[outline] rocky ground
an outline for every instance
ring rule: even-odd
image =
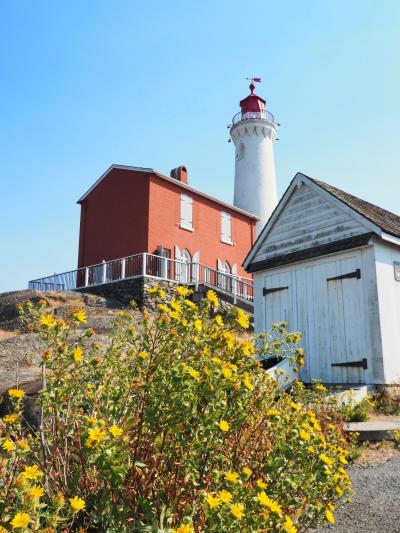
[[[120,302],[96,296],[72,292],[54,293],[43,293],[31,290],[4,293],[0,294],[0,394],[19,382],[28,394],[36,392],[39,386],[38,376],[40,371],[39,362],[43,348],[43,344],[38,334],[24,331],[19,320],[16,305],[27,300],[37,301],[44,298],[57,315],[61,316],[75,310],[84,308],[88,317],[88,327],[92,327],[96,331],[96,335],[92,338],[92,342],[100,342],[105,340],[105,336],[110,330],[118,312],[123,306]]]
[[[370,446],[366,448],[359,459],[348,469],[355,492],[351,503],[346,505],[335,512],[335,526],[320,527],[312,533],[323,533],[331,531],[337,533],[400,533],[400,452],[391,443],[384,443],[380,445]]]

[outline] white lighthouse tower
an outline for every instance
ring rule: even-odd
[[[233,117],[230,132],[231,137],[235,145],[235,170],[234,205],[259,217],[257,225],[257,236],[261,231],[277,204],[277,192],[273,145],[277,135],[277,125],[272,114],[266,110],[266,101],[254,93],[255,86],[252,79],[250,86],[251,93],[240,102],[241,111]]]

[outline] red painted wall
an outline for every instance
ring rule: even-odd
[[[192,256],[196,251],[200,251],[200,263],[213,268],[217,268],[217,259],[228,261],[229,265],[237,264],[237,274],[248,277],[248,274],[242,269],[242,263],[254,241],[255,229],[255,221],[233,210],[220,205],[219,203],[187,190],[156,176],[152,175],[150,181],[149,234],[149,250],[153,251],[160,245],[171,250],[171,257],[174,258],[174,248],[176,244],[182,250],[187,249]],[[180,197],[181,193],[191,196],[193,200],[193,232],[187,230],[180,227]],[[231,214],[232,220],[232,240],[234,245],[226,244],[220,241],[221,233],[221,211],[225,211]]]
[[[142,252],[147,250],[148,232],[149,181],[147,173],[114,168],[110,172],[90,193],[83,202],[81,206],[81,216],[78,267],[82,267],[99,263],[103,260],[109,260]]]
[[[216,269],[218,259],[228,262],[230,266],[237,263],[237,274],[248,277],[241,264],[255,240],[255,221],[248,217],[180,186],[155,175],[127,169],[113,168],[109,173],[89,194],[81,205],[81,219],[78,267],[86,266],[143,252],[154,253],[160,245],[171,250],[171,258],[175,259],[175,244],[180,250],[187,249],[192,257],[195,252],[200,251],[200,263]],[[193,232],[180,228],[180,196],[182,192],[193,198]],[[230,212],[232,219],[232,245],[221,242],[221,211]]]

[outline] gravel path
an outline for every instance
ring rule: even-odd
[[[361,465],[353,465],[348,470],[355,492],[352,503],[344,506],[335,513],[335,526],[323,527],[316,529],[314,533],[327,533],[331,531],[338,533],[400,533],[400,456],[396,456],[384,463],[365,466]]]

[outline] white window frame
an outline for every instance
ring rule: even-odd
[[[190,231],[194,231],[193,226],[193,201],[192,197],[182,193],[180,199],[180,227]]]
[[[224,211],[221,211],[221,242],[232,245],[233,244],[232,237],[232,218],[231,214]]]

